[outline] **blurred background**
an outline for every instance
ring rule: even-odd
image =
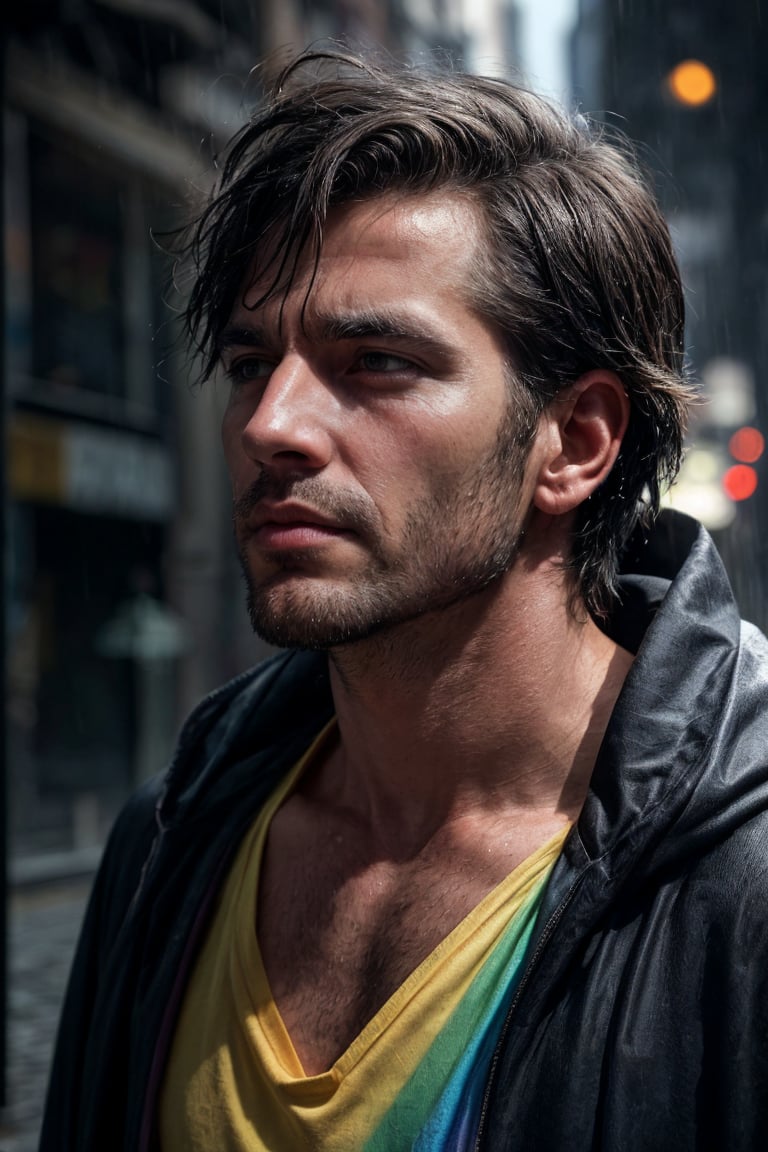
[[[222,397],[214,385],[192,388],[175,325],[169,263],[152,237],[179,223],[212,176],[212,157],[246,116],[255,89],[248,73],[263,56],[332,37],[429,63],[436,49],[470,71],[508,75],[624,131],[637,142],[670,221],[688,292],[688,355],[704,399],[693,418],[685,467],[667,501],[700,517],[716,537],[745,617],[768,628],[767,565],[768,483],[763,462],[763,434],[768,426],[767,17],[755,0],[565,0],[28,0],[6,7],[2,61],[3,243],[4,252],[2,385],[5,456],[1,510],[6,544],[2,610],[6,689],[1,867],[8,898],[0,959],[3,1109],[0,1118],[0,1148],[33,1149],[50,1038],[85,892],[115,812],[137,783],[166,764],[181,720],[201,695],[265,654],[250,632],[231,538],[230,503],[217,439]]]

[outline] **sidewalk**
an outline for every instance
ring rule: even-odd
[[[92,878],[87,877],[79,880],[36,884],[12,890],[9,901],[9,1018],[7,1107],[0,1110],[0,1152],[36,1152],[49,1065],[62,997]]]

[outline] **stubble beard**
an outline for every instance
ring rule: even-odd
[[[339,493],[329,494],[320,479],[306,478],[283,484],[264,475],[235,506],[235,525],[266,494],[275,499],[293,497],[356,527],[368,545],[371,559],[364,569],[335,583],[303,573],[302,558],[285,552],[272,557],[278,569],[273,577],[258,581],[254,578],[243,545],[238,550],[247,590],[247,606],[252,628],[267,643],[280,647],[325,650],[361,642],[431,612],[440,612],[484,590],[512,568],[518,556],[523,533],[520,492],[531,438],[525,438],[510,406],[490,455],[469,475],[445,481],[411,510],[397,553],[389,552],[375,532],[376,521],[359,497]]]

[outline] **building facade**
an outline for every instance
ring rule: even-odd
[[[6,17],[4,118],[5,392],[7,517],[6,648],[11,877],[94,863],[117,808],[141,779],[167,762],[181,719],[202,694],[267,652],[250,633],[231,539],[230,504],[217,435],[224,395],[220,383],[194,388],[195,367],[180,344],[174,314],[179,302],[166,241],[212,178],[214,153],[245,118],[252,95],[251,67],[268,53],[286,53],[330,36],[399,53],[443,51],[460,58],[464,49],[462,6],[452,0],[332,0],[249,3],[244,0],[182,0],[159,6],[148,0],[29,0]]]
[[[766,195],[768,80],[765,58],[768,47],[768,19],[751,0],[732,0],[725,20],[722,7],[713,0],[655,0],[617,5],[603,0],[580,0],[571,46],[572,84],[577,103],[635,141],[640,160],[652,175],[670,224],[686,287],[688,355],[703,401],[693,413],[686,463],[669,501],[697,515],[711,528],[728,567],[744,614],[765,628],[768,624],[768,477],[762,445],[768,433],[768,199]]]

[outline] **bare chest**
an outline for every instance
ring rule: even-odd
[[[328,1070],[409,975],[451,931],[476,901],[467,894],[461,900],[443,884],[443,878],[429,871],[375,864],[355,869],[343,869],[340,861],[299,853],[278,875],[273,867],[265,868],[257,919],[260,948],[273,997],[304,1069],[309,1074]]]
[[[529,853],[522,841],[517,853],[495,852],[480,843],[468,850],[434,850],[400,863],[371,859],[369,846],[338,829],[319,833],[309,824],[298,837],[291,811],[277,813],[269,838],[262,870],[257,926],[260,948],[273,997],[306,1074],[316,1074],[331,1067],[405,980],[510,871]]]

